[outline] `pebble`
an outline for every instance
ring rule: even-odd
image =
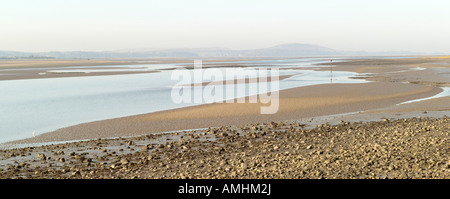
[[[4,150],[0,152],[3,159],[14,158],[14,164],[0,166],[1,178],[17,178],[17,176],[29,176],[29,178],[310,178],[450,178],[450,164],[448,150],[448,130],[450,126],[450,118],[411,118],[399,120],[372,122],[368,123],[358,122],[350,123],[342,121],[339,125],[320,124],[315,128],[303,129],[305,133],[286,133],[298,128],[298,122],[277,122],[253,125],[237,130],[225,127],[181,133],[186,138],[171,137],[167,135],[156,135],[134,138],[102,140],[100,145],[108,147],[112,152],[99,148],[99,141],[72,143],[34,148],[32,152],[39,160],[47,160],[47,162],[29,161],[25,155],[31,152],[20,149]],[[220,138],[214,140],[190,139],[211,131]],[[54,163],[47,154],[57,155]],[[157,140],[172,141],[154,144]],[[148,151],[154,145],[157,149]],[[261,131],[253,132],[252,127]],[[61,147],[65,147],[66,157]],[[120,147],[120,143],[128,145]],[[103,154],[92,152],[96,150]]]
[[[121,159],[120,161],[122,165],[127,165],[129,162],[129,160],[125,159]]]
[[[37,153],[37,157],[41,160],[45,160],[48,158],[43,154],[39,153],[38,155]]]

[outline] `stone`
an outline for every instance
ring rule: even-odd
[[[245,163],[241,163],[241,169],[246,170],[247,168],[247,164]]]
[[[240,127],[236,127],[243,136],[239,136],[227,127],[220,127],[216,134],[221,139],[208,139],[214,137],[208,135],[207,139],[193,140],[188,138],[207,130],[180,133],[186,138],[177,140],[181,136],[161,135],[148,138],[127,138],[122,140],[114,139],[102,141],[102,148],[108,147],[109,153],[101,154],[96,142],[86,142],[36,147],[33,151],[18,149],[0,152],[0,159],[10,162],[0,166],[1,178],[135,178],[209,178],[309,178],[382,178],[386,175],[390,178],[447,178],[450,167],[450,162],[446,155],[447,150],[449,119],[412,118],[385,122],[357,122],[347,125],[334,125],[324,124],[322,129],[304,129],[309,133],[302,134],[282,133],[291,126],[297,129],[296,122],[279,123],[280,128],[268,130],[268,124],[252,124],[262,131],[253,132],[249,128],[241,131]],[[165,147],[154,151],[127,151],[126,141],[131,140],[137,143],[127,148],[140,149],[144,145],[158,141],[170,140],[173,142],[163,143]],[[22,154],[31,154],[33,158],[17,158]],[[72,156],[61,156],[58,151],[63,151]],[[15,154],[16,158],[7,160],[9,154]],[[50,155],[55,161],[47,161]],[[83,162],[75,161],[83,157]],[[223,138],[223,132],[229,135]],[[48,162],[40,162],[41,158]],[[119,153],[120,148],[126,149]],[[353,133],[347,133],[350,128]],[[180,149],[184,147],[190,151]],[[141,141],[148,142],[143,145]],[[155,148],[159,145],[153,144]]]
[[[72,172],[72,176],[82,175],[81,174],[79,170],[74,171]]]
[[[122,165],[125,165],[129,163],[129,160],[125,159],[121,159],[120,161]]]
[[[48,158],[43,154],[39,153],[38,155],[37,153],[37,157],[41,160],[45,160]]]

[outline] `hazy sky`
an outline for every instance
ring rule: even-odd
[[[134,48],[223,47],[234,49],[247,49],[267,47],[279,44],[292,42],[315,44],[341,50],[394,51],[450,52],[450,0],[424,0],[420,1],[410,0],[378,0],[374,1],[348,0],[318,0],[314,1],[286,0],[258,1],[232,0],[216,1],[210,0],[89,0],[5,0],[0,2],[0,50],[9,50],[37,52],[41,51],[102,50],[113,50]]]

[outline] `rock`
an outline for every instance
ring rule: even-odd
[[[160,159],[158,157],[153,155],[149,155],[147,158],[147,160],[153,160]]]
[[[115,164],[111,164],[110,168],[112,169],[119,168],[117,167],[121,164],[119,164],[113,163]]]
[[[74,158],[79,161],[82,162],[85,160],[85,157],[81,155],[75,155]]]
[[[246,170],[247,168],[247,164],[245,163],[241,163],[241,169]]]
[[[395,169],[394,165],[390,164],[392,165],[389,165],[388,170],[392,171],[393,170]]]
[[[295,130],[297,122],[279,122],[280,129],[268,129],[268,124],[252,124],[258,127],[259,132],[251,132],[251,125],[246,125],[247,129],[242,131],[236,126],[241,135],[227,127],[220,127],[215,134],[221,138],[213,140],[213,136],[208,135],[208,139],[193,140],[189,138],[207,130],[179,133],[186,136],[177,140],[181,136],[166,135],[138,138],[128,138],[120,140],[102,141],[102,148],[112,149],[107,153],[96,144],[98,141],[36,147],[33,151],[29,149],[18,149],[0,152],[0,159],[8,161],[0,166],[1,178],[135,178],[223,178],[371,178],[382,178],[386,175],[390,178],[447,178],[450,167],[450,162],[447,156],[449,119],[412,118],[392,121],[358,122],[347,125],[340,124],[336,125],[323,124],[322,129],[304,129],[305,134],[282,133],[292,126]],[[158,150],[128,152],[126,143],[130,140],[137,142],[128,149],[145,149],[157,140],[158,144],[153,144],[155,149],[160,142],[165,145]],[[33,158],[18,158],[24,154],[32,154]],[[44,162],[38,159],[47,160],[51,156],[57,160]],[[7,160],[9,154],[14,154],[15,158]],[[71,155],[62,155],[59,150]],[[164,144],[164,140],[173,140]],[[83,158],[82,162],[74,160]],[[351,128],[353,133],[347,133]],[[148,142],[143,145],[141,141]],[[122,147],[123,153],[119,152]]]
[[[74,171],[72,172],[72,176],[82,175],[81,174],[79,170]]]
[[[222,166],[224,166],[228,164],[226,160],[221,160],[223,161],[220,161],[219,165]]]
[[[276,128],[278,126],[277,123],[273,122],[271,122],[270,125],[272,128]]]
[[[213,148],[215,149],[214,150],[217,152],[223,152],[226,150],[222,147],[217,146]]]
[[[48,158],[43,154],[39,153],[38,155],[37,153],[37,157],[41,160],[45,160]]]
[[[130,162],[126,159],[121,159],[120,161],[122,165],[125,165],[129,163]]]

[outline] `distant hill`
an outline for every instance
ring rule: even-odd
[[[344,52],[325,47],[320,46],[316,45],[305,44],[295,43],[288,44],[284,44],[275,46],[268,48],[250,50],[246,50],[239,52],[244,56],[314,56],[335,55],[340,55],[344,54]]]
[[[277,56],[281,57],[306,56],[319,56],[360,55],[417,55],[426,54],[428,53],[408,52],[376,52],[354,51],[347,51],[337,50],[317,45],[294,43],[287,44],[282,44],[267,48],[244,50],[233,50],[226,48],[185,48],[163,49],[144,48],[138,49],[129,49],[113,51],[57,51],[32,53],[28,52],[6,51],[0,51],[0,59],[29,58],[95,58],[137,58],[160,57],[264,57]]]

